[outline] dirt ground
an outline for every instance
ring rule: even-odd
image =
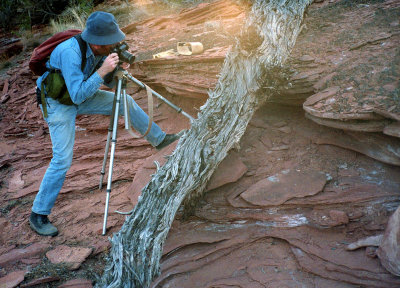
[[[267,103],[257,111],[240,143],[220,166],[205,195],[190,218],[183,220],[179,211],[168,235],[161,263],[161,275],[154,280],[153,287],[391,287],[400,287],[400,278],[392,275],[383,268],[372,247],[347,252],[347,245],[363,237],[383,234],[390,216],[400,204],[400,166],[386,163],[360,153],[361,148],[348,149],[332,144],[352,140],[355,147],[362,146],[365,137],[373,142],[378,138],[399,143],[398,139],[378,132],[350,132],[321,125],[307,118],[303,106]],[[110,244],[108,238],[122,226],[125,216],[113,211],[129,211],[135,205],[141,189],[155,169],[154,160],[162,161],[174,146],[159,152],[142,139],[132,139],[120,124],[115,160],[107,236],[101,236],[105,199],[105,193],[98,188],[109,118],[105,116],[80,116],[77,120],[73,163],[49,220],[61,230],[57,237],[49,238],[40,237],[30,230],[28,220],[33,200],[51,157],[51,144],[47,127],[34,100],[35,79],[28,70],[27,61],[30,51],[18,56],[19,63],[1,73],[0,137],[0,280],[13,287],[90,287],[102,273]],[[127,41],[140,60],[130,72],[195,117],[198,109],[207,99],[207,91],[215,86],[223,59],[243,21],[247,8],[228,1],[218,1],[212,10],[205,10],[209,4],[202,4],[195,10],[185,10],[179,14],[149,19],[126,26]],[[165,131],[174,132],[189,128],[188,120],[156,100],[155,120]],[[169,59],[152,60],[150,55],[175,48],[177,41],[194,40],[204,43],[204,53],[194,57],[175,56]],[[147,105],[146,92],[128,86],[127,91],[146,111]],[[324,1],[314,4],[313,9],[327,7],[341,1]],[[364,5],[384,5],[394,1],[357,1]],[[335,77],[335,85],[347,85],[346,78]],[[340,29],[351,29],[353,23],[341,21]],[[310,24],[304,33],[311,33],[315,27]],[[313,65],[319,65],[331,73],[322,63],[315,61]],[[307,37],[303,36],[298,43],[306,43]],[[347,9],[355,9],[364,7],[349,5]],[[300,57],[300,49],[296,46],[295,55]],[[67,260],[59,263],[54,255]],[[309,47],[317,47],[313,38]],[[320,39],[320,43],[328,43],[329,39]]]

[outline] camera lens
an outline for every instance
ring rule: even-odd
[[[120,56],[119,54],[120,60],[122,60],[124,62],[131,64],[133,64],[135,59],[135,56],[127,51],[121,51]]]

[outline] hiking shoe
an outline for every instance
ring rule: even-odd
[[[155,147],[158,150],[160,150],[169,145],[178,139],[179,139],[180,135],[176,134],[166,134],[165,138],[164,139],[160,144]]]
[[[58,233],[58,229],[53,225],[50,222],[47,215],[42,215],[32,212],[29,219],[30,227],[38,234],[44,236],[56,236]]]

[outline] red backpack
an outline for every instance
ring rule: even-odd
[[[41,75],[45,73],[47,69],[46,68],[46,63],[48,60],[51,53],[55,48],[58,44],[75,36],[78,41],[81,50],[82,56],[82,64],[81,68],[83,69],[84,65],[86,61],[86,46],[84,42],[80,36],[81,30],[76,30],[68,30],[61,32],[55,34],[44,42],[34,49],[29,62],[29,67],[32,72],[36,75]]]

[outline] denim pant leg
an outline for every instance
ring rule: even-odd
[[[114,93],[112,92],[102,90],[98,90],[94,95],[94,96],[88,99],[78,106],[78,115],[85,114],[95,114],[110,115],[112,111],[113,101],[114,97]],[[127,95],[127,100],[129,108],[130,120],[132,125],[137,131],[143,135],[146,131],[148,126],[149,117],[137,104],[132,98],[131,96]],[[150,132],[145,137],[146,140],[154,146],[156,146],[162,142],[166,135],[157,124],[153,123]],[[124,109],[121,94],[121,102],[119,111],[119,115],[124,115]]]
[[[32,211],[38,214],[49,215],[64,182],[66,174],[70,167],[72,162],[74,141],[75,139],[75,120],[77,112],[77,109],[75,105],[68,106],[60,104],[58,101],[49,98],[45,100],[48,102],[47,108],[48,116],[45,120],[48,124],[52,143],[53,156],[49,166],[46,171],[33,204]]]

